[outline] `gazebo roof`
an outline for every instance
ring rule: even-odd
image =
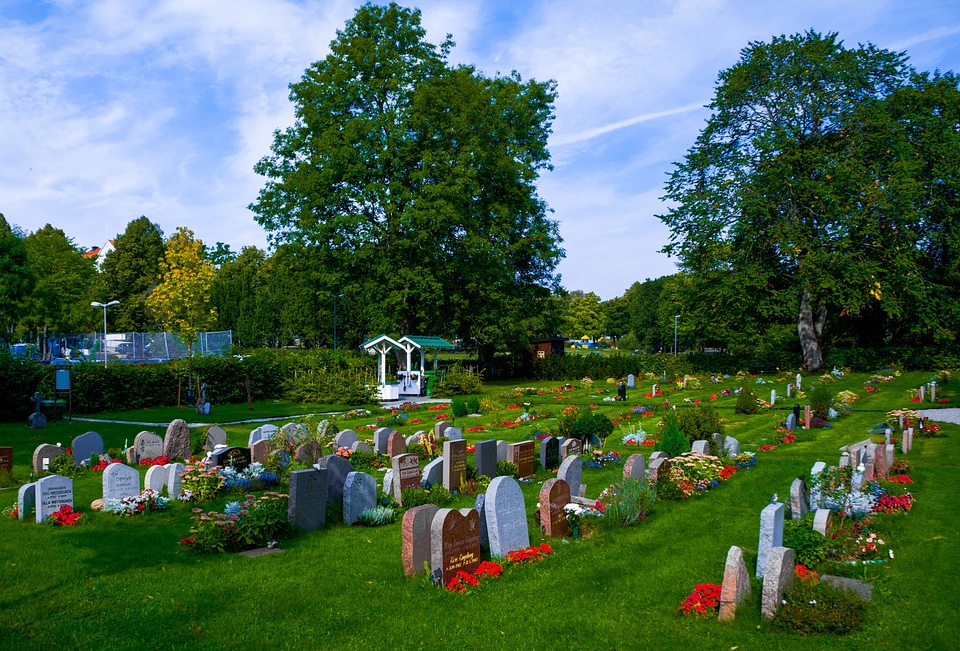
[[[418,348],[425,349],[452,349],[456,347],[453,344],[440,337],[434,336],[408,335],[403,337],[399,340],[401,344],[404,342],[410,342]]]
[[[360,345],[361,349],[369,349],[381,343],[385,343],[396,348],[403,348],[402,344],[391,338],[388,335],[382,334],[376,336]]]

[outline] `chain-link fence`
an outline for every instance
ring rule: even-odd
[[[103,333],[94,333],[65,337],[60,340],[63,357],[103,360],[105,351],[107,361],[161,361],[184,358],[188,355],[188,346],[176,336],[168,332],[132,333],[107,333],[105,341]],[[215,355],[224,356],[229,354],[232,346],[232,330],[215,332],[200,332],[193,346],[194,355]]]

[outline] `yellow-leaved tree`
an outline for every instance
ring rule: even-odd
[[[146,306],[161,322],[166,330],[174,334],[188,346],[188,357],[192,357],[193,346],[198,333],[214,324],[217,311],[211,307],[210,295],[215,273],[213,265],[206,257],[202,241],[194,239],[194,232],[184,227],[178,227],[176,233],[167,240],[163,259],[160,263],[160,282],[146,299]]]

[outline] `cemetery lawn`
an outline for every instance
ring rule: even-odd
[[[458,595],[402,575],[400,523],[373,529],[335,525],[279,543],[284,552],[252,558],[234,554],[199,556],[177,543],[189,532],[192,505],[174,503],[164,512],[125,518],[90,510],[90,502],[102,496],[101,475],[85,471],[74,480],[75,506],[84,514],[78,526],[58,528],[0,517],[0,646],[1,650],[55,648],[413,649],[422,648],[563,649],[938,649],[957,648],[960,597],[949,582],[960,575],[957,478],[960,455],[960,426],[941,422],[941,438],[915,438],[910,460],[916,502],[911,512],[884,518],[883,531],[894,558],[856,571],[875,585],[864,628],[845,637],[806,638],[778,632],[760,616],[760,581],[752,581],[753,595],[728,624],[676,614],[676,608],[698,583],[720,583],[729,546],[742,547],[751,576],[756,559],[760,512],[775,492],[785,502],[794,477],[806,477],[815,460],[837,464],[838,447],[865,439],[868,431],[892,409],[930,407],[911,403],[908,391],[929,380],[930,373],[903,373],[871,393],[863,391],[868,375],[850,375],[828,386],[834,394],[847,388],[861,395],[849,416],[834,419],[832,429],[798,431],[796,443],[782,444],[775,429],[791,410],[792,399],[754,416],[734,413],[735,395],[711,402],[726,420],[726,434],[737,438],[745,451],[775,443],[777,449],[758,452],[758,465],[740,471],[716,488],[686,501],[659,503],[643,523],[624,529],[597,528],[580,541],[543,540],[532,518],[542,482],[554,474],[545,470],[523,487],[532,543],[548,542],[556,552],[534,565],[507,568],[501,578],[484,580],[480,589]],[[492,438],[520,441],[534,432],[555,429],[556,421],[548,417],[510,426],[525,409],[553,415],[574,403],[654,433],[659,418],[621,417],[634,405],[660,406],[665,397],[681,408],[739,384],[731,379],[715,386],[702,376],[703,389],[664,391],[664,398],[644,399],[653,382],[640,379],[625,403],[605,402],[617,389],[600,379],[590,387],[572,379],[577,390],[560,392],[561,383],[523,383],[544,393],[513,390],[517,382],[488,384],[482,397],[497,404],[483,414],[455,420],[457,428],[484,427],[487,431],[464,434],[470,443]],[[120,447],[142,429],[164,430],[125,423],[86,423],[77,421],[30,431],[22,424],[0,424],[0,445],[14,446],[14,483],[29,481],[31,452],[40,442],[64,443],[89,430],[100,432],[108,449]],[[601,469],[583,468],[589,498],[621,476],[622,465],[610,464]],[[173,409],[100,416],[152,422],[178,417],[194,422],[195,411]],[[277,417],[320,412],[320,408],[256,403],[253,417]],[[430,427],[443,412],[424,409],[409,414],[420,422],[396,427],[405,435]],[[607,439],[604,450],[648,455],[653,448],[622,445],[619,428]],[[252,425],[225,425],[229,444],[245,445]],[[214,407],[221,422],[247,416],[246,404]],[[949,408],[960,404],[960,382],[937,388]],[[766,400],[772,387],[785,396],[787,377],[765,385],[748,384]],[[16,503],[16,487],[0,492],[0,511]],[[375,423],[375,415],[336,424],[342,429]],[[458,496],[450,507],[472,507],[475,496]],[[202,506],[220,510],[233,495]],[[804,378],[805,388],[820,381],[814,376]],[[358,430],[361,439],[372,437],[372,430]]]

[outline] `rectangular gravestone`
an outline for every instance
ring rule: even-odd
[[[459,491],[461,484],[466,480],[466,441],[461,439],[456,441],[445,441],[443,447],[443,456],[444,460],[443,471],[443,483],[444,487],[451,491]]]
[[[484,512],[490,555],[496,557],[505,557],[507,553],[528,547],[530,542],[523,496],[519,483],[511,477],[502,476],[492,480],[488,488],[484,502]]]
[[[311,469],[305,470],[291,471],[289,478],[289,486],[288,519],[292,524],[309,532],[324,526],[325,522],[327,483],[326,469]]]
[[[432,504],[421,505],[405,511],[402,521],[402,559],[405,576],[412,576],[425,573],[424,564],[430,565],[431,557],[431,536],[432,524],[439,507]]]
[[[112,463],[107,465],[102,474],[103,500],[106,505],[128,497],[140,495],[140,474],[137,469],[121,463]]]
[[[774,548],[781,547],[783,542],[784,516],[784,505],[780,503],[770,503],[762,510],[761,517],[756,575],[759,578],[763,578],[770,552]]]
[[[804,429],[807,430],[811,429],[812,423],[812,410],[811,405],[807,404],[804,411]]]
[[[561,456],[561,461],[567,457],[573,455],[579,455],[582,451],[582,445],[580,439],[567,439],[562,442],[560,446]]]
[[[251,454],[249,448],[233,447],[229,447],[214,451],[210,456],[213,465],[223,467],[231,467],[238,471],[244,470],[248,468],[251,462]]]
[[[90,457],[95,454],[98,457],[104,453],[104,444],[101,437],[98,433],[90,431],[74,438],[71,446],[75,464],[79,465],[85,461],[89,461]]]
[[[541,530],[544,536],[559,537],[568,537],[569,531],[565,508],[570,502],[570,488],[563,479],[554,478],[546,481],[541,488],[539,501]]]
[[[796,478],[792,483],[790,489],[790,499],[791,519],[796,520],[802,519],[808,511],[808,507],[809,497],[806,484],[802,479]]]
[[[542,440],[540,444],[540,454],[541,468],[551,470],[560,466],[560,449],[559,440],[555,437],[551,436]]]
[[[57,512],[65,505],[73,506],[73,482],[71,478],[54,475],[50,475],[39,479],[36,483],[36,522],[41,523],[53,513]]]
[[[496,440],[497,448],[497,461],[509,461],[509,442],[502,440]]]
[[[36,499],[36,482],[31,482],[22,485],[18,491],[18,498],[17,503],[19,520],[24,520],[29,516],[30,510],[35,507]]]
[[[632,373],[627,376],[627,388],[631,389],[635,388],[635,377]]]
[[[518,477],[523,478],[535,475],[535,466],[534,462],[535,454],[535,445],[533,441],[526,441],[518,443],[509,444],[510,455],[509,460],[517,466],[518,470]]]
[[[343,492],[347,475],[354,470],[352,463],[346,458],[334,454],[321,457],[319,461],[319,467],[327,471],[327,491],[326,498],[328,504],[336,504],[342,502],[345,496]]]
[[[0,446],[0,472],[4,472],[7,474],[12,474],[13,466],[13,448],[10,446]]]
[[[492,478],[497,477],[497,441],[493,439],[489,439],[475,443],[475,464],[478,475],[486,476]]]
[[[475,499],[474,509],[478,512],[480,524],[480,542],[482,550],[489,550],[489,541],[488,537],[485,507],[486,493],[478,493]]]
[[[252,462],[264,463],[268,460],[273,450],[274,445],[272,440],[266,439],[261,439],[254,442],[250,447]]]
[[[419,488],[421,484],[421,474],[418,455],[414,454],[399,454],[392,458],[393,479],[392,483],[393,495],[397,502],[402,504],[402,492],[408,488]]]
[[[345,524],[351,525],[357,522],[361,513],[365,510],[374,508],[377,503],[377,483],[375,478],[368,473],[352,471],[347,474],[342,488],[343,494],[343,518]]]
[[[431,526],[431,567],[433,580],[444,586],[460,571],[473,574],[480,562],[480,531],[479,514],[474,508],[458,510],[450,509],[440,509],[434,517]]]
[[[435,424],[434,429],[434,434],[435,438],[439,440],[440,437],[445,436],[446,430],[453,426],[449,422],[441,420]]]
[[[462,429],[451,426],[445,430],[444,435],[448,437],[448,439],[452,441],[456,441],[463,440]]]

